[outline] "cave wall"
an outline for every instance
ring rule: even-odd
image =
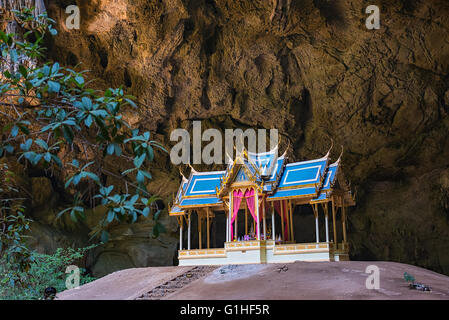
[[[203,126],[226,128],[243,127],[276,128],[292,142],[288,157],[296,161],[324,155],[332,139],[344,148],[343,162],[345,174],[357,194],[357,206],[349,212],[348,231],[353,259],[391,260],[415,264],[449,274],[449,160],[448,156],[449,60],[449,3],[444,0],[376,1],[381,13],[381,30],[367,30],[365,9],[372,1],[340,0],[172,0],[62,1],[46,1],[50,16],[57,21],[59,35],[48,44],[50,57],[71,67],[81,62],[81,68],[88,69],[98,88],[124,85],[127,92],[136,96],[141,104],[137,112],[129,116],[143,128],[149,129],[168,146],[170,131],[179,127],[190,128],[192,120],[203,120]],[[104,261],[130,261],[129,266],[170,264],[176,251],[176,223],[167,221],[171,226],[165,245],[143,237],[117,239],[106,251]],[[155,177],[150,189],[168,199],[177,188],[179,181],[178,169],[170,165],[168,157],[161,156],[151,169]],[[81,30],[68,30],[65,26],[65,7],[76,2],[81,10]],[[159,253],[136,261],[142,246]],[[339,148],[334,148],[333,157],[338,158]]]

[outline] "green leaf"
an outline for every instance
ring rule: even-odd
[[[57,73],[59,71],[60,67],[59,63],[55,62],[53,66],[51,72],[53,75]]]
[[[91,115],[88,115],[85,120],[84,122],[86,126],[90,128],[92,124],[93,120]]]
[[[25,78],[27,78],[28,74],[28,70],[21,64],[20,66],[19,64],[19,71],[21,75]]]
[[[137,172],[136,179],[140,185],[141,184],[144,183],[145,177],[142,172],[143,171],[138,170],[140,171]]]
[[[3,148],[7,151],[5,152],[12,153],[14,152],[14,147],[11,145],[7,145]]]
[[[70,127],[66,126],[63,126],[63,133],[64,137],[69,143],[73,143],[74,135],[74,134]]]
[[[109,223],[111,223],[115,217],[116,214],[115,213],[113,210],[111,210],[108,212],[107,221]]]
[[[83,105],[86,109],[91,110],[92,108],[92,103],[91,99],[87,97],[83,97],[82,100]]]
[[[35,139],[35,143],[45,150],[48,150],[48,145],[45,141],[41,139],[37,139],[36,141]]]
[[[50,68],[48,65],[44,65],[42,69],[42,71],[45,76],[49,76],[50,74],[51,69]]]
[[[10,51],[9,49],[9,54],[11,58],[11,59],[15,64],[18,60],[18,55],[16,50],[15,49],[11,49]]]
[[[51,161],[52,157],[51,158],[51,153],[47,152],[46,154],[45,152],[44,159],[45,161],[49,163]]]
[[[124,100],[133,107],[136,108],[137,108],[137,106],[135,102],[130,99],[126,98]]]
[[[75,81],[76,81],[78,85],[83,85],[84,83],[84,78],[81,76],[77,76],[75,77]]]
[[[62,168],[63,165],[62,162],[59,157],[53,154],[51,156],[53,160],[58,166]]]
[[[58,82],[50,81],[48,81],[49,91],[51,93],[59,93],[61,86]]]
[[[101,234],[101,241],[104,243],[108,242],[109,238],[109,233],[107,231],[103,230]]]
[[[71,220],[75,222],[77,222],[77,219],[76,214],[74,210],[73,209],[70,213]]]
[[[142,214],[144,217],[148,217],[149,213],[150,213],[150,209],[149,207],[145,207],[142,212]]]
[[[158,220],[162,211],[163,210],[159,210],[153,215],[153,219],[156,221]]]
[[[137,194],[133,196],[129,201],[130,204],[134,205],[137,201],[139,199],[139,195]]]
[[[72,182],[74,178],[75,177],[72,177],[68,179],[65,184],[65,189],[67,189]]]
[[[24,144],[20,144],[20,148],[24,151],[28,151],[30,149],[33,142],[33,140],[32,139],[28,139]]]
[[[144,161],[146,157],[146,154],[142,154],[141,156],[135,158],[133,162],[134,162],[135,167],[140,168]]]
[[[17,136],[19,131],[19,128],[16,124],[11,131],[11,133],[12,137],[16,137]]]
[[[150,146],[148,146],[147,151],[149,156],[148,159],[150,162],[154,160],[154,152],[152,147]]]
[[[107,148],[107,153],[108,155],[112,155],[114,153],[115,149],[115,148],[114,144],[109,144]]]
[[[93,180],[98,184],[100,184],[100,182],[99,177],[95,174],[91,172],[84,172],[86,176],[92,179]]]

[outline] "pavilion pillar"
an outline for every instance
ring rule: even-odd
[[[259,200],[257,188],[254,188],[255,192],[255,196],[256,216],[257,222],[256,220],[257,226],[257,240],[260,240],[260,229],[259,212],[259,204],[258,200]]]
[[[328,219],[328,203],[326,203],[323,205],[323,209],[325,214],[325,221],[326,237],[326,241],[328,244],[329,240],[329,236]]]
[[[271,202],[272,220],[272,240],[276,240],[275,237],[275,217],[274,202]]]
[[[343,196],[341,197],[342,215],[342,220],[343,238],[343,242],[345,243],[347,242],[346,227],[346,216],[345,205]]]
[[[207,247],[209,250],[210,246],[210,225],[209,220],[210,222],[209,217],[209,208],[208,206],[206,210],[206,214],[207,222],[206,220],[207,226],[206,225],[207,229]]]
[[[335,200],[333,195],[332,197],[332,204],[331,202],[332,207],[333,225],[333,235],[335,247],[337,244],[337,237],[336,220],[336,215]]]
[[[248,211],[247,204],[245,204],[245,235],[248,235]]]
[[[181,215],[179,219],[180,227],[180,246],[179,250],[182,250],[183,246],[182,239],[183,241],[182,237],[183,233],[183,216]]]
[[[292,205],[291,200],[289,200],[288,205],[290,213],[290,233],[291,235],[290,240],[294,242],[294,236],[293,219],[293,209]]]
[[[281,228],[282,236],[282,241],[285,241],[285,234],[284,229],[285,231],[284,224],[284,209],[283,202],[281,199],[280,203],[281,213],[281,226],[282,230]]]
[[[226,215],[226,222],[225,226],[226,232],[225,242],[228,242],[228,227],[229,221],[228,223],[229,217],[229,212],[224,214]]]
[[[288,200],[284,200],[283,202],[285,202],[282,204],[286,204],[286,210],[285,208],[284,213],[286,220],[287,238],[288,236],[289,241],[291,241],[290,224],[289,209],[288,204]]]
[[[198,220],[198,227],[199,237],[198,242],[199,240],[199,246],[198,244],[199,249],[202,249],[202,218],[198,212],[197,210]]]
[[[226,241],[229,242],[230,242],[230,226],[232,214],[232,192],[230,192],[229,195],[229,211],[227,216],[226,231]]]
[[[237,231],[238,225],[238,212],[237,210],[236,217],[234,223],[234,238],[237,242],[238,236],[238,229]]]
[[[263,228],[264,240],[267,240],[267,236],[266,219],[266,215],[265,202],[265,198],[263,198]]]
[[[191,248],[191,212],[189,212],[188,215],[188,250],[192,249]]]
[[[319,232],[318,215],[318,208],[317,204],[313,204],[315,205],[312,205],[314,209],[315,221],[315,225],[316,239],[316,243],[318,243],[320,242],[319,237]]]

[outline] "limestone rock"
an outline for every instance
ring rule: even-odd
[[[44,177],[37,177],[31,178],[32,200],[32,206],[37,207],[45,205],[50,201],[53,195],[53,188],[51,182],[48,178]]]
[[[349,212],[349,238],[354,248],[353,258],[387,260],[411,263],[449,273],[446,245],[449,240],[449,221],[445,201],[446,183],[440,183],[440,177],[449,165],[448,111],[449,37],[449,7],[446,0],[424,1],[378,1],[381,15],[381,30],[367,30],[365,24],[367,3],[359,0],[246,1],[240,0],[200,1],[165,0],[161,1],[127,0],[114,1],[98,0],[81,2],[81,30],[68,30],[64,27],[66,1],[49,2],[49,15],[57,21],[59,32],[49,51],[54,59],[71,67],[81,62],[83,69],[89,69],[97,87],[124,86],[128,93],[135,95],[142,104],[133,121],[152,131],[156,138],[169,145],[170,132],[175,128],[191,128],[191,120],[202,119],[204,127],[232,128],[239,127],[276,128],[292,142],[288,156],[294,161],[325,155],[332,137],[337,145],[345,145],[343,161],[346,175],[357,192],[357,207]],[[135,238],[126,244],[126,240],[99,259],[98,273],[107,272],[106,263],[123,267],[140,264],[169,263],[175,253],[176,227],[175,223],[167,236],[168,248],[146,238]],[[163,154],[150,170],[156,175],[152,185],[167,201],[178,186],[179,174]],[[332,155],[335,159],[340,151],[336,147]],[[197,169],[212,170],[209,165]]]

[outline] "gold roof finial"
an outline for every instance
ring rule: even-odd
[[[333,139],[331,137],[331,146],[329,150],[325,156],[325,158],[328,158],[333,147],[334,143]]]
[[[197,173],[198,172],[194,169],[190,163],[188,163],[188,164],[191,169],[193,173]]]
[[[183,174],[180,168],[178,167],[179,172],[183,179],[183,180],[187,180]]]
[[[344,149],[343,145],[341,146],[342,150],[341,153],[337,161],[337,162],[341,162],[340,161],[343,155]]]

